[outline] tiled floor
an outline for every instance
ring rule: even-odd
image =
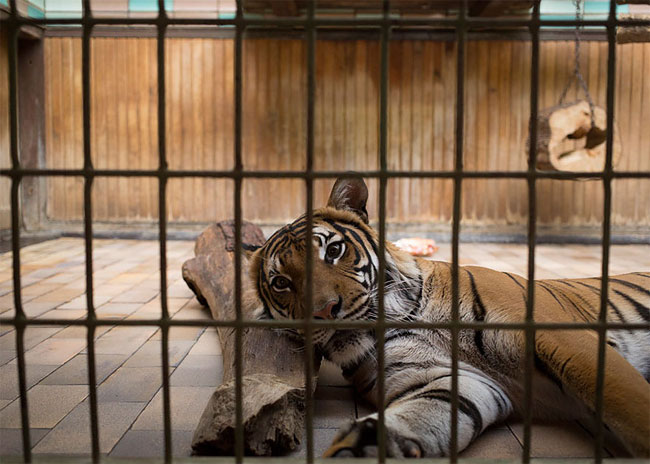
[[[155,326],[135,327],[98,327],[96,342],[97,387],[101,453],[122,457],[161,456],[163,451],[160,332]],[[32,445],[34,453],[87,455],[90,451],[89,406],[87,380],[86,332],[84,327],[40,326],[26,329],[25,342]],[[94,240],[94,299],[99,319],[155,319],[160,316],[158,243],[150,241]],[[22,302],[29,318],[83,318],[86,311],[84,244],[82,239],[65,238],[32,245],[21,250]],[[215,386],[220,383],[222,360],[218,338],[213,328],[171,328],[169,348],[174,455],[189,456],[192,433]],[[315,452],[320,453],[328,445],[341,421],[369,413],[368,406],[358,401],[333,364],[324,364],[316,393],[315,428]],[[15,333],[9,325],[0,326],[0,456],[21,454],[20,409],[18,396]],[[546,278],[598,275],[600,270],[600,246],[560,246],[540,245],[537,254],[537,277]],[[532,455],[539,457],[592,457],[591,435],[578,423],[535,424],[533,430]],[[198,304],[181,278],[181,263],[193,255],[193,242],[171,241],[168,245],[168,284],[169,310],[174,318],[210,318],[209,313]],[[526,274],[526,246],[495,244],[463,244],[460,251],[462,264],[474,263],[502,270]],[[489,430],[462,455],[468,457],[517,457],[521,455],[523,429],[520,423],[509,422]],[[650,269],[650,246],[612,246],[611,273]],[[13,315],[11,253],[0,254],[0,313],[4,318]],[[446,260],[450,258],[450,246],[443,245],[435,258]],[[620,453],[610,445],[610,454]]]

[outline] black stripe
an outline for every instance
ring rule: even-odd
[[[557,385],[559,389],[563,391],[563,385],[561,380],[549,366],[541,359],[537,353],[535,353],[534,358],[534,362],[535,366],[540,372],[544,374],[552,381]]]
[[[473,424],[473,439],[477,437],[481,432],[483,428],[483,422],[481,413],[474,403],[466,397],[459,395],[458,398],[458,406],[460,411],[471,419]],[[427,399],[433,399],[446,402],[451,404],[451,392],[447,390],[438,389],[434,390],[428,390],[418,394],[408,400]]]
[[[478,292],[475,283],[473,275],[469,270],[465,269],[469,277],[474,304],[472,306],[475,320],[480,321],[485,321],[486,309]],[[483,337],[483,330],[478,329],[474,333],[474,341],[479,352],[482,356],[486,357],[485,347]]]
[[[568,312],[563,304],[562,304],[553,291],[550,290],[544,282],[538,280],[537,284],[542,288],[546,290],[556,301],[560,306],[565,313],[569,313]]]
[[[505,272],[504,273],[504,274],[514,281],[521,289],[525,291],[526,289],[511,273]]]
[[[647,322],[650,321],[650,310],[630,296],[615,289],[611,289],[620,296],[621,296],[634,306],[635,309],[641,318]]]
[[[598,318],[598,313],[589,302],[584,299],[579,293],[574,293],[574,296],[578,298],[582,302],[586,309],[594,320]],[[570,281],[566,280],[560,280],[560,282],[573,289],[578,290],[575,285],[573,285]]]
[[[609,280],[610,282],[614,282],[635,290],[641,293],[643,293],[647,295],[650,295],[650,290],[647,289],[631,282],[630,282],[623,280],[614,278],[610,278]]]
[[[615,304],[608,297],[607,301],[609,305],[610,305],[617,316],[622,323],[626,323],[626,320],[623,315]],[[591,285],[585,283],[577,280],[572,282],[581,285],[587,288],[592,290],[594,293],[600,297],[600,289]],[[629,332],[633,332],[631,329]]]
[[[569,298],[565,292],[561,290],[556,287],[551,287],[551,289],[559,294],[573,306],[584,321],[589,322],[593,320],[589,314],[585,315],[581,308],[574,302]],[[551,285],[547,280],[546,285]],[[555,282],[562,282],[560,281],[552,281]]]

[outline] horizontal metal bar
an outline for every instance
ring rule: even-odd
[[[304,463],[306,459],[295,457],[256,457],[244,456],[242,463],[247,464],[269,464]],[[88,459],[83,457],[65,456],[34,456],[32,463],[37,464],[58,464],[62,463],[81,464],[88,464]],[[210,464],[233,464],[233,457],[174,457],[174,464],[195,464],[199,463]],[[139,463],[158,464],[164,462],[163,458],[126,458],[102,457],[102,464],[135,464]],[[572,458],[568,460],[564,458],[532,458],[531,462],[537,464],[564,463],[568,461],[572,464],[594,464],[593,458]],[[457,460],[461,463],[500,464],[521,464],[521,459],[486,459],[467,458]],[[335,464],[377,464],[377,458],[337,458]],[[647,464],[647,459],[621,458],[606,459],[607,464]],[[417,460],[417,464],[449,464],[449,458],[430,458]],[[22,458],[18,456],[2,456],[3,464],[23,464]],[[413,459],[390,459],[387,463],[394,464],[402,463],[413,464]],[[320,464],[332,464],[332,459],[316,458],[313,463]]]
[[[235,26],[239,25],[244,28],[252,26],[307,26],[308,22],[306,17],[298,18],[292,17],[262,18],[258,17],[228,18],[159,18],[154,16],[137,18],[117,17],[95,17],[85,20],[81,17],[73,18],[31,18],[19,16],[14,19],[17,24],[40,25],[57,25],[86,24],[90,26],[99,25],[194,25],[217,26]],[[316,27],[337,26],[354,26],[379,27],[385,25],[392,27],[407,26],[423,26],[454,27],[459,24],[459,19],[455,17],[434,17],[430,18],[412,17],[391,18],[327,17],[317,17],[313,19],[313,23]],[[465,19],[468,28],[477,27],[528,27],[535,23],[541,26],[564,27],[586,26],[597,27],[606,27],[609,23],[607,19],[590,19],[584,20],[566,19],[541,19],[537,22],[533,19],[508,18],[469,17]],[[650,19],[616,19],[615,24],[619,26],[650,26]],[[3,22],[11,20],[6,18]]]
[[[244,320],[240,322],[233,320],[191,320],[132,319],[122,320],[98,319],[94,321],[89,321],[85,319],[67,320],[43,318],[35,319],[16,320],[12,318],[4,317],[0,319],[0,324],[5,324],[13,326],[41,326],[48,325],[65,326],[69,325],[80,326],[143,326],[176,327],[224,327],[271,328],[279,329],[288,328],[303,328],[305,324],[303,320]],[[386,321],[384,325],[386,329],[447,329],[456,328],[460,330],[468,329],[475,330],[521,330],[531,327],[527,322],[497,323],[462,321],[456,323],[452,321],[446,322],[428,322],[420,321],[406,322]],[[556,322],[534,322],[532,326],[538,330],[649,330],[650,322],[642,323],[603,323],[598,321],[590,323]],[[345,321],[313,320],[312,324],[314,329],[321,328],[352,329],[371,329],[376,327],[376,322],[369,320]]]
[[[526,179],[533,175],[527,171],[389,171],[373,170],[352,172],[348,171],[316,171],[309,173],[302,171],[270,171],[256,170],[244,171],[222,170],[169,170],[163,173],[158,170],[135,170],[101,169],[86,170],[82,169],[1,169],[0,175],[8,177],[53,176],[116,177],[145,177],[168,178],[194,177],[199,178],[226,178],[230,179],[249,178],[324,179],[342,177],[393,178],[491,178]],[[610,173],[600,172],[537,171],[533,174],[537,178],[575,180],[603,179],[607,177],[616,178],[650,178],[650,171],[615,171]]]
[[[391,40],[427,40],[445,42],[456,42],[457,32],[452,29],[437,29],[417,27],[418,28],[394,28],[391,32]],[[200,26],[178,26],[166,31],[166,38],[206,38],[231,40],[235,38],[236,32],[233,28],[215,28]],[[318,34],[319,41],[332,40],[378,40],[380,31],[376,28],[344,28],[328,27],[319,29]],[[483,28],[466,34],[467,41],[499,41],[503,40],[522,41],[531,41],[530,32],[525,29],[497,29]],[[93,37],[97,38],[101,37],[122,38],[126,37],[141,38],[157,38],[157,30],[149,26],[114,26],[96,26],[93,30]],[[293,40],[304,40],[306,35],[304,30],[279,28],[274,29],[259,27],[253,28],[249,27],[246,32],[246,39],[259,39],[263,38]],[[540,41],[574,41],[575,29],[560,29],[554,28],[540,32]],[[60,26],[44,30],[44,37],[81,37],[81,28],[77,26]],[[581,42],[601,41],[607,41],[607,34],[603,29],[581,31]]]

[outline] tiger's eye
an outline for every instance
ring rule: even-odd
[[[279,290],[283,290],[288,288],[290,284],[290,281],[286,278],[282,276],[277,276],[279,277],[274,278],[272,283],[273,287]]]
[[[338,257],[341,251],[341,247],[342,247],[341,243],[333,243],[328,246],[326,252],[327,257],[331,258],[333,259]]]

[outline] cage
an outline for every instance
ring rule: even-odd
[[[71,2],[0,0],[2,18],[0,95],[8,110],[0,115],[1,233],[11,241],[0,260],[2,371],[8,385],[0,403],[3,460],[31,462],[59,455],[71,460],[153,457],[167,462],[189,456],[192,433],[223,369],[217,330],[233,330],[233,407],[232,456],[213,458],[216,462],[248,462],[245,439],[244,332],[251,329],[301,328],[305,331],[303,448],[285,460],[314,462],[334,436],[329,408],[338,419],[359,418],[368,407],[335,372],[316,390],[314,332],[323,327],[376,330],[378,405],[377,462],[386,461],[385,406],[385,330],[403,327],[448,331],[451,337],[450,462],[478,457],[526,462],[545,457],[582,457],[599,462],[627,455],[603,423],[607,331],[648,331],[650,322],[616,323],[607,320],[609,274],[649,268],[650,216],[648,133],[641,126],[649,107],[647,43],[617,44],[617,33],[650,27],[643,6],[619,6],[615,1],[587,2],[583,17],[574,17],[570,2],[393,0],[371,1],[228,0],[210,1],[92,1]],[[360,176],[370,185],[369,214],[378,234],[378,314],[376,322],[250,320],[243,316],[244,256],[233,253],[234,318],[213,318],[181,279],[181,263],[191,257],[192,241],[211,221],[233,218],[233,248],[240,251],[245,218],[269,233],[304,212],[310,241],[315,208],[324,203],[333,179]],[[524,412],[520,422],[490,430],[491,438],[463,454],[459,448],[459,341],[467,331],[522,331],[525,339]],[[600,275],[598,320],[581,323],[539,322],[533,316],[538,287],[525,285],[526,317],[519,323],[466,322],[459,315],[461,265],[476,263],[523,274],[529,279]],[[575,28],[581,28],[581,66],[594,96],[606,110],[607,128],[617,121],[624,152],[620,166],[613,165],[614,135],[606,132],[604,169],[567,172],[537,169],[535,149],[541,108],[551,106],[572,71]],[[540,331],[594,331],[598,338],[594,425],[538,425],[532,420],[536,334]],[[385,314],[386,241],[415,234],[436,238],[451,269],[451,319],[439,322],[393,322]],[[314,255],[306,246],[306,305],[312,307]]]

